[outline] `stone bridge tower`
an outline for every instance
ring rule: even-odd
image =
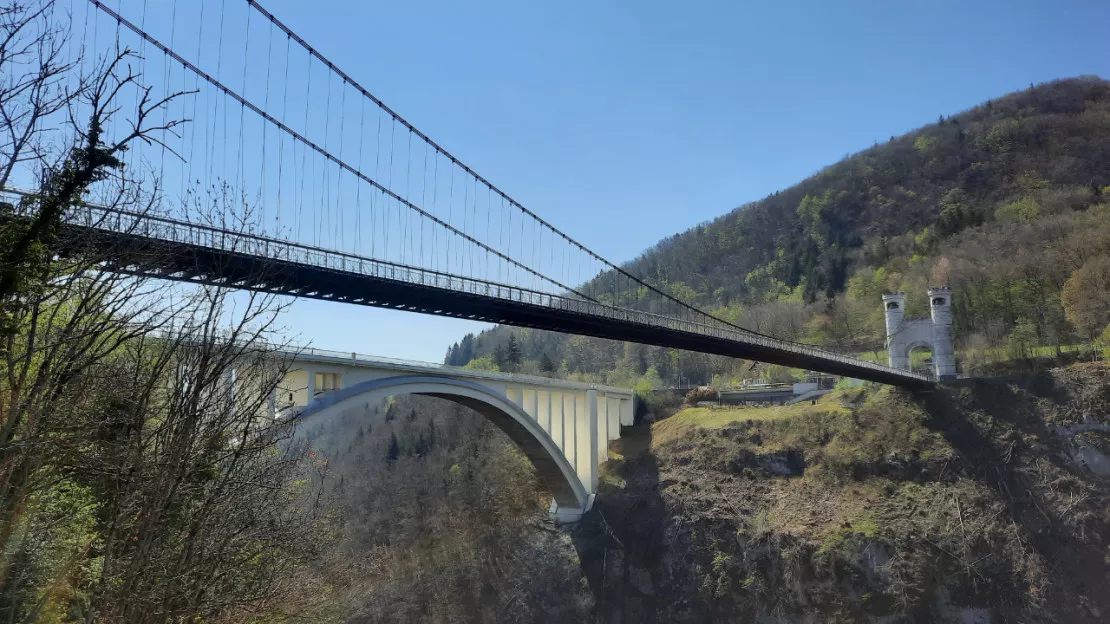
[[[888,366],[902,370],[911,370],[910,353],[914,348],[925,347],[932,351],[934,372],[938,380],[954,379],[956,375],[955,359],[952,340],[951,290],[943,287],[928,289],[931,314],[930,319],[905,319],[905,294],[900,292],[883,295],[887,332],[886,345],[888,353]]]

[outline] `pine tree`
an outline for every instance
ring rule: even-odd
[[[522,362],[522,356],[519,343],[514,335],[510,335],[508,346],[508,351],[507,356],[509,363],[515,367],[520,365]]]
[[[387,460],[390,467],[394,465],[399,456],[399,445],[395,433],[392,432],[390,444],[387,456]]]
[[[554,362],[551,359],[547,352],[544,352],[540,361],[539,366],[541,371],[549,373],[554,372],[556,369]]]

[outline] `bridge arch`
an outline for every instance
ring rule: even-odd
[[[375,402],[398,394],[413,394],[441,398],[472,409],[485,417],[503,431],[532,462],[542,483],[548,488],[560,509],[587,511],[590,503],[590,494],[573,467],[547,432],[519,406],[493,390],[473,381],[443,377],[411,375],[400,375],[365,381],[321,395],[299,410],[299,418],[307,419],[326,414],[336,414],[361,402]]]

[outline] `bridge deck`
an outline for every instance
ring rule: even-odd
[[[930,389],[934,383],[930,377],[748,332],[517,287],[418,268],[178,220],[91,207],[70,218],[59,238],[59,253],[82,250],[103,255],[112,270],[206,284],[497,323],[641,343],[766,362],[916,389]]]

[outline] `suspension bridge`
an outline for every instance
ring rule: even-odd
[[[162,121],[185,120],[159,144],[140,144],[125,154],[127,170],[151,179],[144,198],[122,203],[108,192],[90,193],[89,202],[66,213],[60,253],[94,251],[110,269],[133,274],[600,337],[767,362],[921,390],[933,386],[930,377],[754,332],[705,312],[601,256],[521,204],[394,111],[255,0],[196,0],[167,3],[129,1],[70,0],[73,60],[82,66],[123,49],[131,50],[143,83],[120,96],[166,102],[154,112]],[[21,206],[21,190],[6,189],[7,200]],[[108,125],[108,135],[127,126],[119,119]]]

